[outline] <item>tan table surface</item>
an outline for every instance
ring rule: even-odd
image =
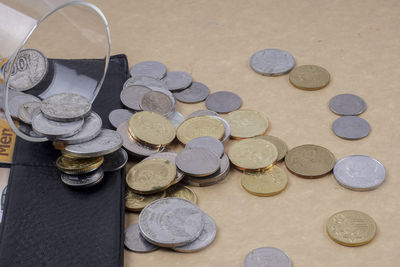
[[[400,50],[400,2],[396,0],[322,1],[275,0],[267,1],[215,1],[209,0],[187,1],[158,0],[124,1],[92,0],[105,14],[110,24],[112,40],[112,54],[125,53],[131,65],[144,60],[157,60],[165,63],[169,70],[183,70],[192,74],[194,80],[205,83],[212,91],[229,90],[243,97],[243,108],[258,110],[268,116],[271,125],[268,133],[284,139],[290,148],[304,144],[316,144],[329,148],[338,159],[351,154],[369,155],[381,161],[387,169],[387,180],[377,190],[369,192],[353,192],[338,185],[331,174],[319,179],[311,180],[299,178],[289,173],[289,183],[286,190],[274,197],[256,197],[246,192],[240,185],[240,172],[232,169],[227,180],[220,184],[203,188],[193,188],[199,198],[199,207],[215,219],[218,229],[216,240],[211,246],[197,253],[185,254],[162,249],[150,254],[138,254],[125,250],[125,266],[241,266],[246,254],[254,248],[269,246],[280,248],[290,256],[294,266],[321,267],[350,266],[354,267],[399,266],[400,236],[399,190],[400,154],[398,147],[400,124],[400,84]],[[324,89],[312,92],[299,90],[289,84],[287,75],[273,78],[256,74],[249,66],[249,58],[254,52],[266,48],[281,48],[293,54],[297,65],[314,64],[325,67],[331,74],[331,83]],[[362,247],[348,248],[332,242],[325,232],[326,220],[334,213],[346,209],[353,209],[365,212],[376,220],[378,231],[375,241]],[[335,136],[331,129],[332,122],[338,117],[328,109],[329,98],[341,93],[355,93],[367,101],[368,109],[360,116],[370,123],[372,130],[368,137],[358,141],[346,141]],[[176,108],[186,116],[193,111],[206,108],[203,103],[193,105],[178,103]],[[126,226],[137,222],[137,214],[127,213]]]

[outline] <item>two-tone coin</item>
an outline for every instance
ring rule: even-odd
[[[277,76],[285,74],[290,72],[293,68],[295,64],[295,59],[291,54],[286,51],[279,49],[265,49],[260,51],[259,51],[252,55],[250,59],[250,67],[256,72],[263,75],[270,76]]]
[[[158,192],[158,193],[146,195],[138,194],[134,192],[128,187],[126,188],[125,199],[125,206],[126,210],[133,212],[139,213],[140,211],[150,203],[158,199],[166,197],[166,192],[164,191]]]
[[[226,91],[221,91],[210,94],[207,98],[205,103],[207,108],[208,109],[214,111],[218,113],[228,113],[236,110],[240,108],[242,104],[242,100],[241,97],[236,94],[232,92]]]
[[[61,179],[63,183],[71,187],[78,188],[84,188],[91,187],[96,185],[102,181],[104,177],[104,173],[102,169],[103,168],[98,168],[98,169],[92,172],[84,174],[76,175],[72,175],[61,172]]]
[[[77,134],[74,135],[69,137],[63,138],[58,138],[58,141],[60,141],[66,144],[77,144],[86,142],[91,140],[97,137],[99,134],[102,128],[102,120],[98,114],[92,111],[84,120],[84,123],[82,127]]]

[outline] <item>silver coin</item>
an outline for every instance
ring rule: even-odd
[[[214,111],[218,113],[227,113],[231,112],[240,108],[242,104],[242,99],[236,94],[231,92],[225,91],[220,91],[209,95],[206,100],[205,104],[206,104],[207,109]]]
[[[174,108],[173,104],[169,97],[165,94],[161,92],[155,91],[151,91],[144,94],[142,98],[140,104],[140,108],[145,111],[150,111],[155,112],[161,114],[165,116],[172,113],[174,109]]]
[[[129,120],[134,113],[134,112],[131,111],[126,109],[117,109],[110,112],[109,116],[109,120],[111,124],[114,128],[118,128],[119,125],[124,122]]]
[[[185,149],[202,148],[208,149],[209,150],[215,153],[217,156],[222,157],[224,153],[224,146],[221,141],[213,137],[205,136],[201,136],[203,137],[198,137],[191,140],[186,144]]]
[[[190,118],[202,116],[214,116],[219,117],[221,116],[217,113],[213,111],[209,110],[198,110],[192,113],[188,116],[188,120]]]
[[[334,133],[338,136],[342,138],[351,140],[360,139],[366,137],[369,133],[371,129],[369,123],[365,120],[359,117],[355,116],[344,116],[335,120],[332,126],[332,129]]]
[[[145,240],[142,236],[140,232],[138,224],[132,224],[126,229],[125,234],[125,238],[124,243],[125,247],[132,251],[142,253],[154,251],[158,249],[159,247],[152,244]]]
[[[102,129],[97,137],[87,142],[82,143],[78,144],[68,145],[64,149],[63,154],[77,157],[94,157],[103,156],[111,153],[119,149],[122,145],[123,141],[121,135],[117,132],[113,130],[107,129]]]
[[[165,198],[156,200],[147,205],[142,211],[139,216],[139,228],[142,235],[146,240],[153,244],[163,247],[174,247],[183,245],[193,241],[200,235],[204,227],[203,213],[196,205],[189,201],[184,199],[172,197]]]
[[[278,49],[266,49],[256,52],[250,59],[250,65],[253,70],[258,73],[263,75],[272,76],[277,76],[288,73],[292,70],[295,64],[295,59],[291,54],[286,51]]]
[[[173,250],[181,252],[195,252],[200,250],[203,249],[211,244],[214,240],[216,236],[217,230],[215,222],[210,216],[204,213],[203,212],[204,226],[203,230],[201,233],[199,237],[195,240],[194,241],[182,246],[176,247],[173,248]]]
[[[175,165],[176,165],[176,158],[177,154],[175,152],[171,151],[172,152],[161,152],[150,155],[149,157],[144,159],[144,160],[153,159],[165,159],[171,162]],[[176,171],[176,176],[174,180],[172,181],[171,185],[175,184],[181,181],[184,176],[184,173],[178,169]]]
[[[221,117],[216,117],[223,123],[225,130],[225,132],[223,137],[221,141],[222,141],[222,143],[226,142],[230,137],[231,129],[229,124],[226,120]]]
[[[140,106],[140,103],[143,97],[146,93],[151,92],[151,89],[144,86],[138,85],[132,85],[124,88],[123,89],[120,95],[121,103],[122,101],[123,105],[131,109],[139,111],[142,110]]]
[[[181,91],[174,92],[174,94],[175,98],[181,102],[186,103],[196,103],[204,101],[206,99],[210,92],[209,88],[205,85],[199,82],[192,82],[192,84],[187,88]]]
[[[335,165],[333,170],[334,176],[338,183],[344,187],[352,190],[359,191],[367,191],[375,189],[381,185],[384,181],[386,176],[386,172],[385,168],[382,163],[372,157],[360,155],[352,155],[343,158],[338,161]]]
[[[25,134],[32,137],[45,137],[44,135],[36,133],[32,128],[32,126],[23,122],[22,122],[18,124],[18,129]]]
[[[167,69],[166,65],[160,62],[154,61],[145,61],[137,64],[133,66],[130,70],[131,77],[132,76],[148,76],[157,79],[161,79],[166,75]]]
[[[331,111],[339,115],[343,115],[347,116],[352,115],[358,115],[362,113],[366,110],[366,104],[364,100],[360,97],[353,94],[341,94],[332,98],[329,103],[329,107]]]
[[[168,90],[172,91],[181,90],[187,88],[191,85],[192,81],[192,77],[189,73],[182,71],[169,71],[171,72],[167,72],[166,76],[162,79],[166,85],[168,89]]]
[[[201,177],[209,175],[215,173],[220,167],[220,160],[218,156],[210,150],[202,148],[194,148],[192,149],[184,150],[179,153],[176,158],[176,165],[180,170],[186,174],[197,177]]]
[[[98,169],[92,172],[84,174],[76,175],[72,175],[61,172],[61,179],[63,183],[71,187],[80,188],[84,188],[91,187],[101,182],[104,177],[104,172],[102,168],[98,168]]]
[[[79,132],[82,127],[83,127],[84,121],[83,119],[77,121],[67,122],[60,122],[47,119],[41,112],[37,112],[33,114],[32,121],[32,127],[34,131],[40,135],[43,135],[47,137],[52,140],[60,138],[67,137],[71,136]]]
[[[98,136],[102,128],[102,120],[98,114],[92,111],[89,115],[89,116],[84,119],[84,123],[83,126],[78,133],[72,136],[64,138],[57,139],[67,144],[77,144],[86,142],[91,140]]]
[[[29,102],[35,102],[39,103],[41,102],[40,99],[32,95],[23,93],[19,93],[9,97],[8,106],[10,114],[13,118],[19,118],[19,109],[22,105],[23,104]]]
[[[244,267],[291,267],[292,265],[291,261],[287,254],[281,250],[276,248],[270,247],[262,247],[252,250],[245,258],[244,263]]]
[[[175,127],[175,129],[177,129],[181,123],[186,119],[184,117],[180,112],[176,111],[174,112],[167,117],[174,125]]]
[[[118,170],[124,167],[126,164],[128,160],[128,155],[126,151],[122,148],[121,148],[114,152],[104,156],[104,161],[102,167],[105,173],[106,172],[110,172]]]
[[[91,110],[91,104],[88,99],[80,95],[71,93],[59,93],[51,96],[43,100],[42,103],[41,110],[45,117],[52,120],[61,121],[72,121],[80,119],[88,116]]]
[[[32,122],[32,116],[34,111],[36,110],[40,110],[41,104],[41,102],[28,102],[21,104],[18,110],[18,118],[22,121],[27,124],[31,124]]]

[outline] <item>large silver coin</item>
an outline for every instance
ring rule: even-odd
[[[256,52],[250,59],[250,65],[253,70],[258,73],[263,75],[272,76],[278,76],[290,72],[293,68],[295,64],[295,59],[291,54],[286,51],[278,49],[266,49]]]
[[[176,165],[180,170],[186,174],[197,177],[201,177],[209,175],[215,173],[220,167],[220,160],[218,156],[210,150],[202,148],[194,148],[192,149],[184,150],[179,153],[176,158]]]
[[[231,112],[240,108],[242,104],[242,99],[236,94],[232,92],[224,91],[220,91],[209,95],[206,100],[205,104],[206,104],[207,109],[214,111],[218,113],[227,113]]]
[[[292,265],[291,261],[287,254],[281,250],[276,248],[270,247],[262,247],[252,250],[245,258],[244,263],[244,267],[291,267]]]
[[[335,165],[333,170],[334,176],[338,183],[344,187],[352,190],[359,191],[366,191],[375,189],[381,185],[384,181],[386,176],[386,172],[385,168],[382,163],[372,157],[360,155],[352,155],[343,158],[338,161]]]
[[[105,173],[106,172],[110,172],[118,170],[124,167],[126,164],[128,160],[128,155],[126,151],[122,148],[121,148],[116,151],[110,154],[104,156],[104,161],[102,167]]]
[[[77,144],[86,142],[93,139],[98,136],[102,128],[102,120],[98,114],[92,111],[89,115],[89,116],[84,119],[84,122],[83,126],[80,131],[76,134],[72,136],[64,138],[59,138],[58,140],[63,142],[67,144]]]
[[[131,109],[139,111],[141,110],[140,103],[143,97],[146,93],[151,92],[151,89],[144,86],[138,85],[131,85],[126,87],[122,90],[122,91],[120,95],[121,103],[122,101],[123,105]]]
[[[18,118],[23,122],[27,124],[32,124],[32,117],[35,110],[40,112],[41,102],[28,102],[21,105],[18,110]]]
[[[366,137],[369,133],[371,129],[369,123],[365,120],[359,117],[355,116],[344,116],[335,120],[332,126],[332,129],[334,133],[338,136],[342,138],[351,140],[360,139]]]
[[[82,127],[84,123],[83,119],[77,121],[69,122],[60,122],[47,119],[41,112],[34,112],[32,119],[32,127],[34,131],[40,135],[43,135],[47,137],[52,140],[59,138],[68,137],[73,135],[79,132]]]
[[[76,175],[72,175],[61,172],[61,179],[63,183],[71,187],[80,188],[84,188],[91,187],[101,182],[104,177],[104,173],[102,169],[103,168],[98,168],[98,169],[92,172],[84,174]]]
[[[19,108],[24,104],[28,102],[34,102],[39,103],[41,102],[40,99],[32,95],[23,93],[19,93],[10,97],[8,102],[8,106],[10,114],[13,118],[19,118]]]
[[[215,153],[217,156],[222,157],[224,153],[224,147],[221,141],[213,137],[205,136],[201,136],[203,137],[198,137],[191,140],[186,144],[185,149],[202,148],[208,149],[209,150]]]
[[[203,216],[204,222],[204,226],[203,230],[198,238],[192,242],[189,243],[185,245],[177,247],[174,247],[173,250],[181,252],[195,252],[200,250],[203,249],[211,244],[214,240],[216,236],[217,230],[216,225],[213,219],[208,215],[204,213]]]
[[[151,91],[144,94],[140,102],[140,108],[145,111],[150,111],[158,113],[165,116],[172,113],[174,109],[173,103],[169,97],[165,94],[161,92],[155,91]]]
[[[125,247],[132,251],[142,253],[154,251],[158,249],[159,247],[152,244],[145,240],[142,236],[140,232],[138,224],[132,224],[126,229],[125,234],[125,238],[124,243]]]
[[[188,120],[190,118],[202,116],[214,116],[219,117],[221,116],[217,113],[213,111],[209,110],[198,110],[192,113],[188,116]]]
[[[124,122],[129,120],[130,118],[130,117],[135,113],[131,111],[126,109],[117,109],[110,112],[109,116],[109,120],[111,124],[114,128],[118,128],[119,125]]]
[[[187,88],[181,91],[174,92],[174,94],[175,98],[181,102],[186,103],[197,103],[205,100],[209,94],[210,92],[209,88],[205,85],[199,82],[192,82],[192,84]]]
[[[167,69],[166,65],[160,62],[154,61],[145,61],[137,64],[133,66],[130,70],[131,77],[132,76],[147,76],[158,79],[161,79],[166,75]]]
[[[122,145],[123,141],[121,135],[117,132],[113,130],[107,129],[102,129],[97,137],[87,142],[82,143],[78,144],[68,145],[63,152],[63,154],[72,156],[77,157],[96,157],[105,155],[113,152],[119,149]]]
[[[51,96],[43,100],[42,103],[41,110],[45,117],[52,120],[61,121],[73,121],[82,118],[86,117],[90,113],[91,109],[91,104],[88,99],[80,95],[71,93],[59,93]]]
[[[203,213],[196,205],[189,201],[184,199],[172,197],[165,198],[156,200],[147,205],[142,211],[139,216],[139,228],[142,235],[149,242],[158,246],[165,247],[174,247],[184,245],[195,240],[202,233],[204,226]]]
[[[147,158],[143,160],[154,159],[165,159],[171,162],[175,165],[176,165],[176,159],[177,155],[175,152],[171,151],[172,152],[161,152],[150,155],[148,158]],[[176,176],[174,180],[172,181],[171,185],[175,184],[182,180],[183,176],[184,178],[184,173],[178,169],[176,171]]]
[[[184,122],[185,118],[180,112],[176,111],[166,117],[174,124],[176,130],[178,128],[180,124]]]
[[[366,104],[364,100],[358,96],[357,96],[353,94],[341,94],[332,98],[329,103],[329,107],[331,111],[339,115],[349,116],[352,115],[358,115],[362,113],[366,110]]]
[[[162,79],[169,90],[172,91],[181,90],[186,88],[190,86],[192,82],[192,77],[189,73],[182,71],[169,71],[171,72],[167,72],[166,76]]]

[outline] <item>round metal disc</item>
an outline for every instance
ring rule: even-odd
[[[193,139],[186,144],[185,149],[202,148],[204,148],[209,150],[215,153],[217,156],[222,157],[224,153],[224,147],[222,143],[222,142],[215,138],[207,136],[201,136],[203,137],[198,137]]]
[[[125,242],[124,240],[125,247],[132,251],[142,253],[154,251],[158,249],[159,247],[152,244],[145,240],[142,236],[140,232],[138,224],[132,224],[126,229],[125,234]]]
[[[71,93],[59,93],[51,96],[43,100],[42,103],[41,110],[45,117],[52,120],[61,121],[74,121],[86,117],[90,112],[91,108],[91,104],[88,99],[80,95]]]
[[[174,125],[176,130],[178,128],[180,124],[184,122],[185,118],[180,112],[176,111],[174,112],[167,117]]]
[[[9,96],[8,106],[10,114],[13,118],[19,118],[19,110],[22,105],[29,102],[41,103],[40,99],[32,95],[23,93],[19,93],[19,94]]]
[[[124,167],[126,164],[128,160],[128,155],[126,151],[122,148],[121,148],[116,151],[107,155],[104,156],[103,168],[104,172],[110,172],[118,170]]]
[[[104,176],[104,173],[101,167],[98,169],[89,173],[77,175],[72,175],[61,172],[61,179],[63,183],[71,187],[80,188],[84,188],[91,187],[101,182]]]
[[[36,110],[40,110],[41,104],[41,102],[28,102],[21,105],[18,110],[18,118],[22,121],[27,124],[31,124],[32,122],[32,116],[34,111]]]
[[[208,96],[205,103],[207,108],[207,109],[220,113],[227,113],[231,112],[240,108],[242,104],[242,99],[236,94],[231,92],[225,91],[219,91]]]
[[[332,129],[336,135],[342,138],[351,140],[360,139],[366,137],[369,133],[371,129],[369,123],[365,120],[357,116],[344,116],[335,120],[332,126]]]
[[[181,90],[186,88],[190,86],[192,82],[192,77],[189,73],[182,71],[169,71],[171,72],[167,72],[166,76],[162,79],[170,91]]]
[[[161,114],[165,116],[169,114],[174,111],[174,106],[170,98],[165,94],[161,92],[157,91],[150,91],[143,95],[143,96],[140,102],[140,108],[145,111],[150,111],[155,112]]]
[[[161,152],[150,155],[149,157],[144,159],[145,160],[157,158],[155,159],[164,159],[168,160],[174,164],[175,164],[177,155],[176,153],[172,151],[173,152]],[[178,169],[176,171],[176,176],[171,185],[175,184],[182,180],[183,176],[184,178],[184,173]]]
[[[207,176],[216,172],[220,167],[220,159],[216,154],[209,150],[202,148],[191,148],[193,149],[184,150],[177,155],[176,160],[176,166],[183,172],[192,176],[199,177]]]
[[[109,116],[109,120],[111,124],[114,128],[118,128],[119,125],[124,122],[129,120],[130,118],[130,117],[135,113],[131,111],[126,109],[117,109],[110,112]]]
[[[281,267],[291,267],[292,265],[291,261],[287,254],[281,250],[276,248],[270,247],[263,247],[252,250],[245,258],[244,263],[244,267],[258,267],[262,266]]]
[[[132,76],[147,76],[158,79],[161,79],[166,75],[167,69],[166,65],[160,62],[154,61],[145,61],[137,64],[133,66],[130,70],[131,77]]]
[[[76,134],[72,136],[64,138],[59,138],[58,140],[65,142],[67,144],[77,144],[81,143],[86,142],[93,139],[100,133],[102,125],[102,120],[98,114],[92,111],[89,115],[89,116],[84,119],[84,123],[83,126],[80,131]]]
[[[32,119],[32,127],[34,131],[41,135],[43,135],[53,140],[59,138],[68,137],[73,135],[79,132],[82,127],[84,123],[83,118],[77,121],[69,122],[60,122],[47,119],[41,112],[34,112]]]
[[[205,85],[199,82],[192,82],[192,84],[187,88],[181,91],[174,92],[174,94],[175,98],[181,102],[186,103],[197,103],[205,100],[209,94],[210,92],[209,88]]]
[[[290,72],[293,68],[295,64],[295,59],[291,54],[286,51],[278,49],[266,49],[256,52],[250,59],[250,65],[253,70],[258,73],[263,75],[272,76],[278,76]]]
[[[353,94],[341,94],[332,98],[329,103],[329,107],[331,111],[339,115],[349,116],[354,115],[358,115],[362,113],[366,110],[366,104],[364,100],[360,97]]]
[[[142,110],[140,106],[141,101],[143,97],[146,93],[151,92],[151,89],[144,86],[138,85],[131,85],[124,88],[123,89],[120,95],[121,103],[122,101],[123,105],[129,108],[137,111]]]
[[[188,116],[188,120],[190,118],[202,116],[213,116],[220,117],[220,115],[216,112],[209,110],[198,110],[192,113]]]

